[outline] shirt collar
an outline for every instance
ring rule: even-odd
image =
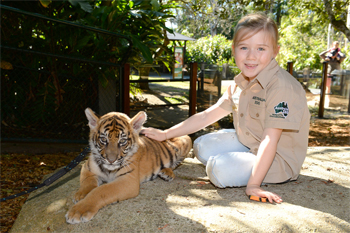
[[[248,79],[247,81],[241,73],[234,78],[235,82],[242,90],[247,88],[249,84],[257,82],[259,82],[263,89],[264,88],[265,89],[267,85],[270,81],[275,73],[279,70],[279,67],[277,61],[273,58],[269,64],[263,69],[251,83],[249,83]]]

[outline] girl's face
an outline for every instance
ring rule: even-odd
[[[275,51],[271,37],[268,34],[268,32],[262,30],[249,38],[239,41],[236,45],[232,45],[232,50],[234,54],[236,64],[241,71],[243,75],[251,81],[268,65],[273,58],[275,58],[278,52],[279,48],[278,47]]]

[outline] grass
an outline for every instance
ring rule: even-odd
[[[190,101],[189,100],[189,85],[190,85],[189,81],[182,81],[184,82],[178,81],[180,82],[153,82],[149,83],[149,86],[152,91],[166,93],[172,96],[164,96],[164,97],[169,103],[174,104],[179,104]],[[149,80],[168,80],[168,78],[156,77],[149,77]],[[138,80],[139,76],[134,75],[130,75],[130,80]],[[141,89],[139,89],[135,92],[141,93]],[[132,88],[135,89],[135,87]]]
[[[173,104],[180,104],[186,102],[188,102],[188,98],[182,97],[164,97],[167,101]]]

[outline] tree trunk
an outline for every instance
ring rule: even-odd
[[[281,17],[282,19],[281,12],[281,4],[282,4],[280,0],[277,1],[276,17],[276,23],[278,27],[279,28],[280,28],[281,22]]]
[[[139,70],[140,76],[140,80],[148,80],[150,69],[150,67],[141,67]],[[147,82],[142,83],[144,82],[140,83],[140,88],[143,90],[149,90],[149,83]]]

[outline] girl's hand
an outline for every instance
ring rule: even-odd
[[[246,193],[249,197],[249,195],[257,196],[261,198],[268,198],[269,202],[272,203],[277,202],[275,203],[280,203],[283,201],[281,197],[278,195],[274,193],[267,191],[263,190],[260,186],[254,185],[250,185],[246,187]]]
[[[168,139],[166,133],[166,131],[164,131],[157,129],[153,128],[149,127],[151,128],[145,128],[141,130],[140,134],[144,134],[145,136],[158,141],[163,141]]]

